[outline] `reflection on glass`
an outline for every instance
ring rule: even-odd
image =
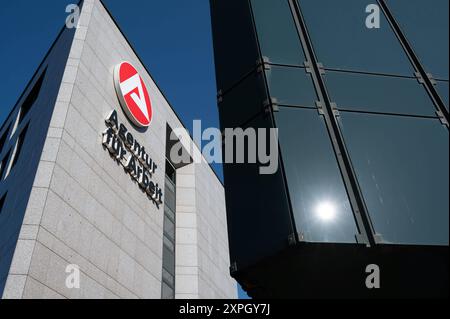
[[[323,201],[325,202],[320,202],[316,207],[315,211],[320,221],[327,222],[333,221],[336,217],[336,208],[334,204],[328,201]]]
[[[441,245],[449,245],[449,149],[448,130],[436,119],[429,119],[341,112],[340,123],[353,165],[367,206],[376,231],[385,243]]]
[[[287,107],[280,107],[280,111],[275,113],[276,123],[279,130],[279,139],[284,166],[297,229],[303,236],[305,241],[314,242],[329,242],[354,243],[357,232],[353,214],[342,179],[334,152],[323,119],[316,110]]]

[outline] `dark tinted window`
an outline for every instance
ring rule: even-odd
[[[304,240],[314,242],[354,242],[357,231],[353,215],[334,152],[323,119],[316,110],[280,107],[280,111],[276,113],[276,120],[279,131],[279,137],[289,190],[298,232],[304,234]]]
[[[395,18],[399,23],[405,35],[427,71],[431,73],[436,78],[449,79],[449,0],[434,0],[430,1],[422,0],[388,0],[387,3]]]
[[[164,282],[162,282],[162,299],[173,299],[175,298],[174,289],[172,288]]]
[[[22,131],[19,136],[18,139],[17,144],[12,162],[11,169],[15,166],[20,157],[20,156],[23,146],[26,136],[28,128],[28,126],[26,126]]]
[[[175,257],[173,253],[169,249],[164,246],[163,247],[163,268],[170,273],[174,275],[175,275]]]
[[[226,1],[211,1],[212,22],[213,20],[212,28],[214,39],[214,48],[218,90],[227,90],[242,78],[246,74],[255,69],[259,58],[256,36],[254,30],[249,2],[240,0],[228,0]]]
[[[449,109],[449,82],[445,81],[437,81],[436,87],[440,96],[443,100],[447,109]]]
[[[222,129],[238,127],[249,121],[264,110],[264,102],[267,100],[262,73],[254,72],[234,88],[223,96],[223,100],[219,104],[220,123]]]
[[[381,235],[385,243],[448,245],[449,209],[449,153],[448,130],[436,119],[423,119],[408,117],[360,114],[341,112],[340,121],[348,149],[376,232]]]
[[[3,134],[0,138],[0,155],[2,151],[9,133],[10,127],[7,127]]]
[[[267,79],[269,84],[270,94],[272,98],[276,98],[278,103],[284,105],[296,106],[315,107],[317,99],[317,96],[310,76],[304,68],[283,67],[273,66],[270,69],[266,71]]]
[[[305,59],[300,40],[288,2],[289,1],[257,0],[251,0],[256,26],[257,32],[261,48],[262,55],[268,57],[270,62],[283,64],[304,65]]]
[[[10,157],[11,151],[9,151],[3,158],[0,164],[0,181],[3,177],[4,173],[5,172],[9,157]]]
[[[19,123],[22,121],[34,104],[38,97],[44,80],[47,69],[45,69],[39,78],[34,85],[21,107],[19,118]]]
[[[7,194],[3,195],[0,199],[0,215],[2,212],[3,208],[6,198]]]
[[[325,67],[331,68],[366,71],[381,73],[405,75],[412,76],[414,71],[404,51],[383,14],[381,12],[381,27],[377,29],[367,29],[366,24],[366,19],[368,15],[365,8],[371,3],[366,0],[347,0],[343,1],[329,0],[298,0],[300,5],[319,61],[323,63]]]
[[[358,110],[372,112],[395,113],[416,115],[435,116],[435,108],[425,89],[416,79],[386,76],[373,75],[343,72],[326,71],[325,79],[332,101],[337,103],[339,109]]]

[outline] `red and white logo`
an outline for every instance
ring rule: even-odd
[[[138,73],[135,67],[130,62],[123,62],[115,67],[114,76],[115,88],[122,108],[130,120],[138,127],[148,127],[152,120],[153,114],[151,101],[145,84],[142,78]]]

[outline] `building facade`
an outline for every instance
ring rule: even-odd
[[[205,161],[200,164],[189,161],[182,164],[173,163],[168,154],[174,145],[188,153],[191,159],[201,154],[187,133],[171,140],[172,130],[184,126],[101,1],[85,0],[80,3],[81,14],[77,29],[64,27],[33,78],[0,130],[0,296],[7,298],[236,298],[236,282],[230,277],[225,204],[223,185]],[[145,116],[149,123],[142,123],[137,113]],[[133,66],[127,70],[123,64]]]
[[[211,6],[221,128],[279,128],[280,169],[274,175],[260,175],[256,164],[224,165],[232,274],[253,297],[367,297],[448,296],[449,184],[448,96],[449,84],[448,1],[396,0],[369,1],[365,0],[210,0]],[[381,276],[381,287],[372,287],[366,282],[373,268]]]

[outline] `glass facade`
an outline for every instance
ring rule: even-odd
[[[176,169],[166,160],[165,196],[164,207],[163,236],[163,257],[162,280],[162,289],[161,293],[162,299],[175,299],[175,243],[176,245],[175,237],[176,231],[175,227],[176,223],[175,215],[176,209]]]
[[[270,177],[260,175],[254,165],[226,164],[224,170],[232,267],[244,282],[250,278],[246,265],[273,258],[281,251],[299,255],[297,267],[307,269],[305,258],[308,244],[337,247],[364,247],[365,258],[386,249],[400,249],[397,247],[446,248],[449,242],[449,223],[448,54],[448,0],[438,0],[432,3],[422,0],[382,0],[370,2],[363,0],[248,0],[252,24],[248,30],[246,24],[214,19],[220,15],[227,18],[232,14],[238,0],[212,1],[213,28],[218,90],[226,94],[218,95],[221,129],[240,127],[278,128],[280,170]],[[233,58],[222,55],[223,39],[228,37],[227,27],[242,28],[242,33],[254,32],[258,51],[257,61],[264,62],[251,73],[234,78],[235,86],[230,88],[221,77],[223,67],[229,75],[236,67]],[[370,13],[366,11],[368,4],[378,4],[381,28],[367,28],[366,20]],[[285,258],[281,267],[288,269],[295,259]],[[341,259],[334,249],[327,257]],[[289,249],[293,245],[301,248],[295,253]],[[315,250],[309,257],[317,257],[320,250]],[[256,281],[265,279],[263,274]],[[348,256],[356,258],[352,251]]]
[[[362,211],[370,225],[360,223],[359,227],[380,244],[405,244],[448,245],[448,129],[438,120],[437,109],[424,84],[415,75],[417,66],[413,64],[383,10],[380,10],[381,29],[370,29],[365,26],[367,1],[360,0],[338,1],[331,0],[263,1],[251,1],[261,56],[269,58],[265,73],[269,97],[281,107],[274,112],[275,126],[279,128],[280,155],[283,161],[293,218],[301,238],[306,241],[331,242],[354,242],[358,232],[355,223],[356,211]],[[388,1],[393,13],[405,29],[405,35],[417,49],[420,60],[424,60],[424,68],[440,79],[435,87],[444,101],[448,99],[448,30],[443,24],[448,23],[448,2],[440,1],[426,10],[420,10],[425,2],[416,0],[410,6],[401,1]],[[320,220],[321,202],[336,216],[333,221]],[[418,11],[426,21],[435,21],[422,30],[417,24],[413,13]],[[317,105],[325,106],[328,102],[332,110],[328,118],[323,114],[327,109],[316,110]],[[362,202],[361,207],[352,207],[349,201],[349,194]],[[336,154],[348,154],[348,165],[337,160]],[[343,180],[341,173],[352,176],[357,184]],[[315,83],[313,71],[301,66],[309,66],[318,65]],[[332,143],[330,132],[334,132],[338,143]],[[429,50],[431,42],[441,50]]]

